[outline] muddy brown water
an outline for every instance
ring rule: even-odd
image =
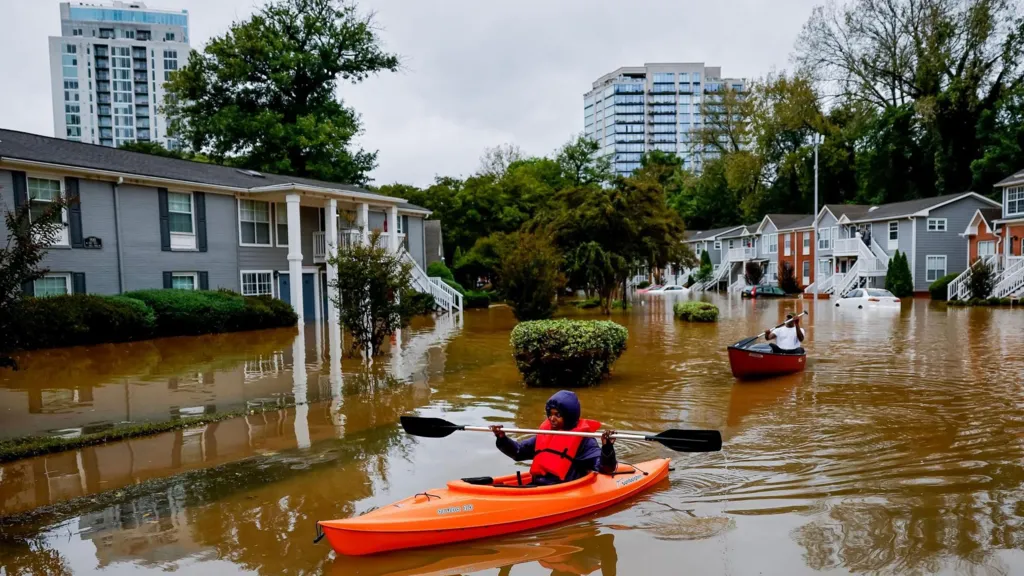
[[[652,297],[611,318],[630,330],[629,348],[602,385],[579,391],[586,415],[619,430],[656,431],[672,427],[720,428],[726,441],[720,454],[679,454],[637,442],[617,442],[619,458],[628,462],[670,456],[675,470],[654,490],[602,513],[538,531],[452,546],[362,558],[335,557],[325,541],[314,546],[314,521],[358,514],[453,478],[516,470],[485,434],[457,433],[444,440],[409,438],[396,425],[401,413],[414,413],[468,423],[538,424],[550,390],[524,388],[509,356],[508,335],[515,322],[506,308],[467,312],[460,321],[446,318],[416,323],[369,367],[338,355],[339,337],[322,327],[40,352],[21,356],[22,372],[0,372],[0,438],[35,433],[74,435],[125,421],[158,420],[259,405],[272,410],[216,424],[0,465],[0,574],[322,574],[848,574],[1024,574],[1024,323],[1024,310],[959,309],[918,299],[895,311],[839,311],[828,302],[774,300],[753,302],[708,295],[723,311],[715,326],[674,322],[669,302]],[[787,309],[810,311],[807,372],[760,383],[735,383],[729,372],[724,346],[778,322]]]

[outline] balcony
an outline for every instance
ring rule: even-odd
[[[727,251],[727,260],[731,263],[744,262],[756,259],[757,255],[757,251],[756,248],[748,247],[741,247],[737,248],[732,248]]]
[[[148,96],[146,95],[137,95],[134,102],[135,105],[147,105],[147,107],[149,103]]]
[[[147,82],[148,80],[146,72],[136,71],[133,76],[134,82]]]
[[[139,117],[149,117],[149,107],[144,105],[136,105],[135,115]]]
[[[108,57],[108,50],[107,46],[98,45],[94,47],[94,53],[97,58],[104,57]]]
[[[860,246],[864,245],[862,241],[858,238],[842,238],[833,240],[833,256],[858,256],[860,253]]]
[[[143,60],[134,62],[133,66],[133,70],[138,71],[146,71],[147,69],[146,61]]]
[[[100,81],[96,83],[96,91],[99,93],[110,93],[110,83],[105,81]]]
[[[138,59],[145,60],[147,56],[145,48],[139,49],[141,48],[133,48],[132,55],[134,59]]]
[[[148,86],[145,84],[138,84],[134,86],[134,93],[137,94],[148,94]]]
[[[98,126],[102,128],[112,128],[112,119],[108,116],[103,116],[98,119]]]
[[[101,57],[97,56],[95,62],[97,70],[109,70],[109,59],[105,57]]]
[[[111,98],[109,93],[104,93],[102,94],[97,94],[97,102],[101,104],[111,104]]]
[[[143,130],[139,129],[141,130],[137,130],[136,135],[137,138],[143,140],[149,140],[150,138],[150,131],[147,129]]]

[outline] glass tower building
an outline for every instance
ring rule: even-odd
[[[167,120],[157,112],[164,99],[163,85],[170,75],[187,61],[190,54],[188,12],[151,9],[139,2],[118,2],[107,5],[64,2],[60,4],[61,36],[50,36],[49,43],[55,136],[68,139],[115,147],[129,141],[154,141],[173,149],[178,144],[168,137]]]
[[[707,108],[706,104],[717,100],[723,90],[744,91],[747,83],[741,79],[722,79],[720,67],[707,67],[702,63],[664,63],[620,68],[599,78],[584,96],[584,118],[585,134],[601,144],[601,153],[612,157],[613,167],[617,174],[627,175],[639,167],[644,152],[657,150],[680,155],[685,169],[700,173],[703,162],[717,154],[717,150],[703,149],[694,133],[703,127],[702,112]]]

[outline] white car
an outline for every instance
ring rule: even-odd
[[[883,289],[869,288],[859,288],[852,291],[836,302],[836,307],[861,309],[866,308],[899,308],[901,300],[888,291]]]
[[[648,294],[670,294],[672,293],[677,294],[681,294],[689,292],[690,290],[680,285],[670,284],[661,287],[657,289],[649,291]]]

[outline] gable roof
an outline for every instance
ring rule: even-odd
[[[997,222],[1002,214],[1002,208],[982,208],[976,210],[969,221],[966,230],[959,235],[966,236],[977,234],[978,219],[985,221],[990,233],[997,227]]]
[[[721,235],[721,239],[742,237],[752,235],[756,232],[759,222],[736,227],[728,232]]]
[[[814,215],[806,215],[800,219],[790,223],[789,225],[781,227],[777,225],[778,231],[783,231],[798,230],[806,228],[812,228],[815,219]]]
[[[996,183],[994,186],[998,187],[1002,187],[1011,185],[1015,184],[1024,183],[1024,168]]]
[[[828,210],[838,220],[842,220],[844,216],[851,222],[868,222],[926,215],[931,210],[972,196],[993,206],[1001,206],[999,203],[974,192],[963,192],[934,197],[884,204],[876,206],[844,204],[826,204],[822,210]]]
[[[790,229],[793,224],[802,220],[812,218],[812,215],[796,214],[767,214],[758,226],[755,232],[760,233],[764,227],[767,221],[771,221],[775,226],[777,230],[785,230]]]
[[[0,160],[15,160],[59,167],[77,168],[107,173],[113,175],[137,176],[180,183],[185,185],[189,183],[224,188],[228,191],[245,192],[260,192],[283,191],[297,186],[322,192],[340,192],[356,197],[388,204],[407,205],[408,209],[429,212],[424,208],[405,203],[404,199],[380,195],[356,186],[295,176],[288,176],[237,169],[233,167],[176,159],[10,130],[0,129]]]
[[[713,240],[720,235],[742,227],[743,226],[728,226],[730,227],[725,227],[702,231],[696,231],[691,235],[686,236],[684,242],[691,242]]]

